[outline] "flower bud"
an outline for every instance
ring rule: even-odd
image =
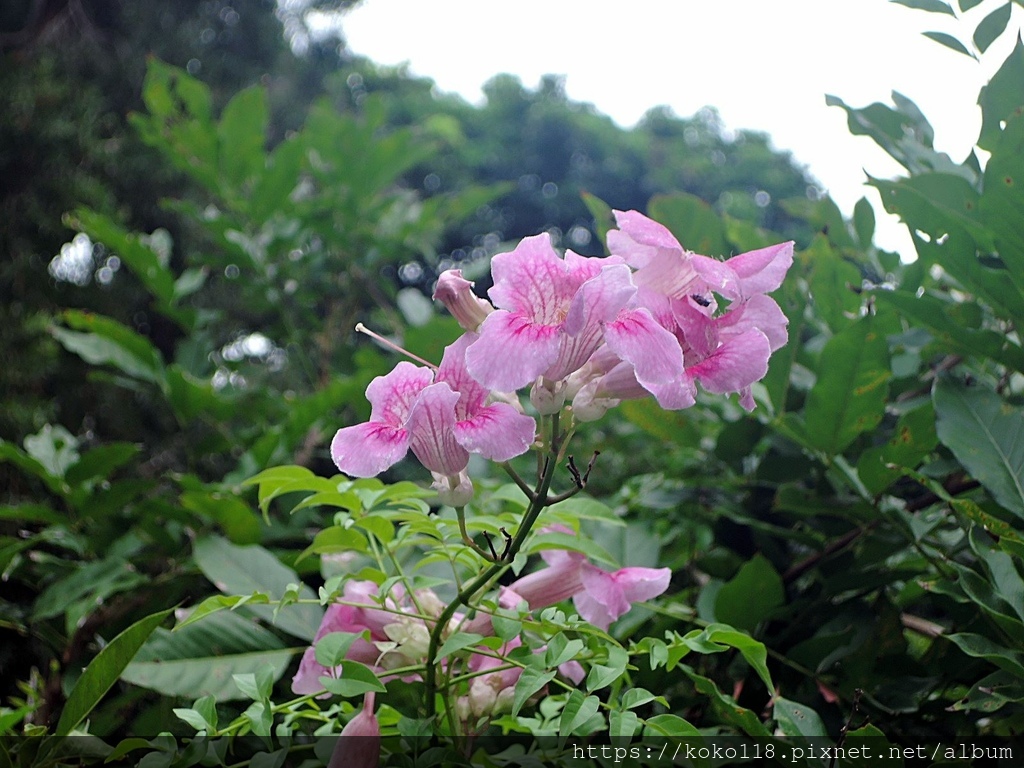
[[[551,381],[540,376],[531,388],[530,393],[530,401],[539,414],[548,415],[560,412],[565,400],[565,381]]]
[[[463,507],[473,499],[474,493],[473,485],[465,470],[456,475],[446,475],[436,472],[431,472],[434,479],[431,487],[438,493],[438,497],[442,504],[454,507]]]
[[[378,768],[380,760],[381,740],[380,726],[373,712],[375,693],[371,691],[365,694],[363,709],[346,724],[339,737],[328,764],[328,768]]]
[[[439,277],[434,291],[433,298],[442,302],[463,328],[468,331],[476,331],[488,314],[494,311],[494,307],[487,301],[476,296],[472,290],[473,283],[463,278],[461,270],[450,269],[443,272]]]

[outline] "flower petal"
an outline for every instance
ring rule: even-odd
[[[640,268],[646,265],[659,249],[683,251],[682,247],[668,229],[661,224],[634,210],[626,211],[613,211],[619,229],[609,231],[607,239],[609,249],[611,253],[621,256],[634,268]]]
[[[405,429],[393,427],[378,420],[339,429],[332,441],[331,454],[335,464],[341,472],[354,477],[371,477],[376,476],[396,463],[406,455],[410,444],[409,433]]]
[[[488,316],[480,328],[480,338],[466,350],[466,365],[471,376],[488,389],[504,392],[513,392],[531,383],[548,369],[558,357],[561,331],[559,326],[535,324],[528,319],[499,309]]]
[[[733,336],[751,329],[760,330],[768,339],[773,352],[786,344],[788,340],[787,324],[788,320],[776,302],[769,296],[758,294],[739,304],[732,305],[726,313],[718,319],[719,332],[723,340],[729,336]]]
[[[519,412],[513,406],[503,403],[496,403],[479,409],[471,418],[456,422],[454,426],[455,438],[461,446],[471,453],[477,453],[494,461],[506,461],[527,451],[533,442],[536,435],[536,424],[532,418]]]
[[[549,234],[543,234],[524,238],[512,252],[494,255],[491,262],[491,270],[494,283],[488,294],[496,306],[528,318],[534,323],[543,324],[559,323],[577,286],[567,284],[567,267],[551,246]]]
[[[469,418],[484,405],[490,392],[470,375],[466,367],[466,350],[479,339],[478,334],[466,332],[450,345],[445,348],[435,381],[446,383],[461,396],[456,406],[456,419]]]
[[[713,393],[726,393],[737,392],[764,377],[767,372],[769,358],[771,350],[767,337],[759,330],[753,329],[730,338],[705,360],[686,370],[695,378],[699,380],[704,389]]]
[[[397,363],[394,369],[384,376],[377,377],[371,381],[366,391],[366,396],[372,407],[370,422],[382,422],[394,427],[402,427],[408,417],[413,402],[420,391],[433,382],[434,374],[429,368],[417,366],[407,361]]]
[[[611,575],[587,562],[581,569],[581,579],[584,590],[574,597],[574,603],[581,617],[599,628],[607,630],[612,622],[629,611],[631,607],[622,590]]]
[[[423,465],[430,471],[448,475],[458,475],[468,464],[469,453],[456,441],[453,430],[455,423],[455,405],[459,399],[459,394],[453,391],[447,383],[439,382],[425,388],[415,402],[409,416],[408,425],[411,449]]]
[[[615,572],[612,577],[616,583],[622,590],[624,596],[630,603],[648,600],[663,594],[669,586],[672,573],[671,569],[665,568],[626,567]]]
[[[634,367],[637,381],[646,388],[650,385],[666,383],[682,377],[684,369],[683,356],[679,343],[672,333],[657,323],[649,311],[643,307],[620,312],[615,320],[604,327],[604,339],[609,349]]]
[[[733,256],[725,262],[737,275],[741,282],[741,289],[744,296],[770,292],[778,288],[793,262],[794,243],[791,241]]]

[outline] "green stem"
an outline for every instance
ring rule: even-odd
[[[543,465],[538,483],[519,529],[500,559],[492,564],[457,593],[456,597],[438,617],[430,636],[426,658],[425,681],[425,705],[428,720],[433,720],[436,715],[437,670],[435,661],[442,635],[460,606],[471,607],[470,601],[478,592],[486,587],[511,565],[544,507],[548,505],[547,495],[552,481],[561,445],[558,414],[551,416],[551,436],[548,455],[544,457]]]

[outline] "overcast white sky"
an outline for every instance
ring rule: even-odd
[[[705,105],[716,106],[729,129],[748,128],[768,132],[777,148],[791,150],[829,192],[847,215],[860,197],[868,195],[881,219],[883,212],[873,189],[864,186],[865,172],[888,178],[901,170],[868,138],[850,136],[842,109],[824,105],[825,93],[834,94],[858,108],[874,101],[888,102],[893,89],[913,99],[936,128],[936,146],[959,162],[967,155],[980,128],[977,91],[1008,54],[1014,35],[1008,34],[977,63],[921,36],[923,30],[945,31],[967,40],[979,20],[1006,0],[986,0],[959,19],[913,10],[881,0],[518,0],[514,3],[473,0],[367,0],[344,18],[342,24],[350,49],[385,65],[407,62],[412,73],[432,78],[439,88],[479,104],[482,84],[499,72],[513,72],[530,88],[546,73],[564,75],[568,97],[592,104],[625,127],[633,124],[652,106],[667,104],[680,116],[689,116]],[[884,247],[913,252],[901,224],[880,221],[879,241]],[[1011,26],[1018,25],[1022,9],[1015,7]]]

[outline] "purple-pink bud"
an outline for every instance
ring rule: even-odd
[[[379,723],[373,712],[375,693],[371,691],[365,694],[363,709],[346,724],[332,753],[328,768],[378,768],[380,760],[381,742],[381,735]]]
[[[443,272],[438,279],[433,298],[442,302],[463,328],[468,331],[476,331],[488,315],[494,311],[494,307],[487,301],[476,296],[472,290],[473,283],[463,278],[461,270],[450,269]]]

